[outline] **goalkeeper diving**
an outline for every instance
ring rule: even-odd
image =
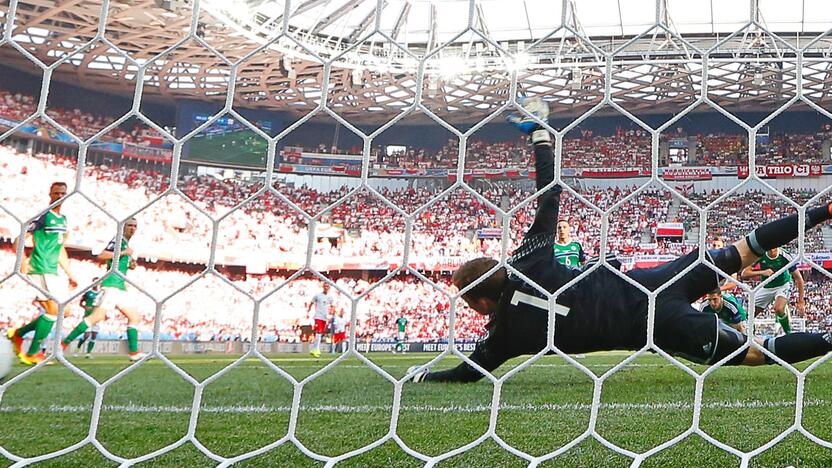
[[[699,249],[655,268],[629,270],[624,275],[652,292],[676,278],[673,283],[656,296],[654,344],[670,354],[697,363],[709,365],[722,360],[742,347],[748,341],[745,334],[723,322],[717,314],[700,312],[691,305],[704,295],[719,288],[721,276],[705,264],[699,264],[677,278],[681,272],[697,261]],[[648,298],[643,292],[614,272],[600,266],[556,297],[554,308],[555,318],[554,345],[565,353],[574,354],[611,350],[639,350],[647,343]],[[490,373],[511,358],[537,353],[546,347],[549,309],[548,300],[528,283],[502,266],[461,296],[473,310],[488,317],[487,334],[477,344],[469,360]],[[537,191],[547,188],[539,197],[535,217],[522,242],[507,261],[511,266],[551,294],[555,292],[593,265],[597,259],[578,269],[557,262],[553,248],[562,188],[558,185],[549,186],[554,180],[554,159],[550,134],[532,119],[514,115],[508,120],[530,136],[534,151]],[[754,264],[768,251],[788,243],[798,236],[798,215],[793,215],[762,225],[732,245],[706,251],[704,257],[729,277]],[[756,342],[782,361],[793,363],[824,355],[832,350],[832,333],[792,333],[774,338],[754,337]],[[409,369],[408,374],[413,382],[475,382],[484,376],[473,366],[465,362],[451,369],[435,372],[416,366]],[[490,258],[477,258],[462,265],[453,275],[453,284],[460,289],[465,288],[494,268],[499,262]],[[726,361],[727,365],[763,365],[777,362],[756,348],[749,346]],[[806,209],[806,230],[832,219],[832,204]],[[548,119],[548,105],[540,99],[529,99],[522,103],[524,109],[541,121]],[[621,264],[611,255],[606,262],[617,269]]]

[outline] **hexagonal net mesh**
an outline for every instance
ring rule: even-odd
[[[313,47],[315,38],[294,30],[289,13],[314,8],[315,1],[287,2],[269,30],[264,22],[259,31],[235,31],[255,37],[260,44],[231,59],[200,35],[204,11],[220,16],[226,10],[216,2],[169,5],[168,15],[186,18],[178,25],[187,32],[171,43],[158,44],[150,58],[135,60],[117,36],[107,35],[115,2],[101,1],[96,28],[81,44],[66,36],[48,59],[37,52],[38,41],[22,40],[19,17],[29,18],[31,3],[14,0],[6,5],[1,46],[23,56],[43,74],[36,110],[18,122],[4,123],[3,141],[35,122],[48,126],[79,149],[69,194],[92,206],[109,225],[117,225],[114,246],[124,240],[124,225],[134,216],[169,196],[181,196],[191,214],[205,216],[210,248],[207,267],[160,297],[117,269],[122,252],[114,252],[110,271],[156,303],[151,353],[140,361],[101,382],[68,360],[56,339],[51,345],[52,357],[0,384],[0,394],[55,361],[95,388],[88,433],[83,439],[62,449],[30,457],[0,445],[0,454],[20,466],[57,458],[92,446],[107,459],[126,466],[160,457],[189,443],[214,462],[227,467],[290,444],[327,467],[363,454],[392,441],[410,456],[432,466],[491,441],[534,467],[592,439],[636,465],[696,435],[746,464],[795,432],[828,449],[832,444],[809,432],[802,424],[805,378],[823,359],[802,370],[781,362],[797,379],[794,422],[768,442],[748,452],[722,442],[700,428],[705,380],[727,360],[697,372],[654,344],[656,297],[665,287],[652,292],[622,273],[618,275],[649,298],[647,344],[600,375],[554,346],[557,332],[555,298],[600,267],[619,273],[603,258],[610,252],[612,219],[618,210],[654,189],[669,192],[697,227],[699,252],[706,250],[708,211],[755,184],[804,217],[807,207],[828,193],[828,188],[799,204],[789,199],[780,188],[762,178],[757,166],[757,138],[778,115],[797,102],[827,117],[832,115],[809,97],[817,84],[818,62],[828,55],[806,55],[829,45],[818,41],[797,45],[768,31],[753,0],[748,21],[739,31],[708,44],[683,40],[669,22],[664,1],[656,1],[655,23],[633,39],[596,44],[581,31],[568,2],[564,2],[561,27],[523,49],[510,49],[493,38],[483,26],[479,1],[469,1],[467,25],[448,44],[467,33],[492,54],[474,65],[511,78],[496,90],[454,88],[431,71],[444,46],[432,38],[418,53],[398,40],[398,25],[394,34],[380,30],[381,7],[368,15],[356,37],[377,35],[394,44],[386,66],[410,70],[412,99],[388,98],[404,104],[387,115],[396,116],[369,132],[360,125],[361,112],[345,115],[326,96],[337,68],[368,52],[360,46]],[[266,143],[266,155],[257,171],[265,184],[245,197],[245,201],[266,195],[308,225],[303,266],[274,286],[278,290],[306,273],[330,284],[350,302],[348,343],[357,343],[358,305],[374,288],[355,294],[314,269],[315,229],[329,213],[360,192],[381,198],[390,211],[404,220],[405,243],[402,262],[376,284],[382,285],[403,272],[416,276],[448,300],[448,347],[427,365],[453,355],[482,371],[494,386],[488,412],[488,430],[470,443],[433,456],[410,447],[397,433],[403,393],[417,369],[397,378],[354,346],[327,365],[300,379],[266,357],[257,346],[250,346],[238,360],[199,380],[163,354],[163,310],[166,304],[199,278],[212,276],[254,304],[250,340],[257,342],[263,300],[221,276],[218,265],[220,223],[245,211],[242,201],[223,213],[192,203],[179,182],[183,177],[183,148],[198,137],[213,145],[206,130],[222,119],[234,118]],[[651,142],[639,187],[600,208],[576,186],[565,189],[598,216],[599,254],[602,260],[557,291],[547,291],[549,320],[547,347],[501,376],[492,375],[471,361],[457,346],[456,324],[463,305],[458,292],[449,293],[408,262],[414,228],[423,212],[457,189],[494,211],[502,221],[500,254],[503,265],[510,256],[512,218],[541,195],[528,192],[516,206],[499,206],[482,196],[471,181],[466,152],[472,136],[504,112],[523,112],[517,96],[543,96],[555,110],[570,116],[561,127],[538,121],[554,135],[555,181],[565,184],[575,173],[568,160],[567,137],[589,117],[605,109],[622,114]],[[532,455],[505,441],[496,431],[504,382],[552,352],[592,380],[592,393],[588,427],[568,443],[544,455]],[[607,439],[597,431],[605,382],[642,356],[655,352],[695,381],[692,422],[684,432],[643,452],[632,451]],[[357,359],[393,385],[389,432],[374,442],[334,457],[317,453],[299,441],[296,431],[303,389],[350,357]],[[235,456],[221,456],[198,440],[196,426],[202,414],[204,389],[248,360],[254,358],[292,384],[287,434],[261,447]],[[141,367],[149,359],[157,359],[194,387],[185,436],[155,451],[130,457],[116,454],[101,443],[98,431],[106,390]],[[455,181],[439,195],[406,212],[370,183],[373,141],[386,129],[418,112],[458,140],[453,168],[446,172]],[[747,178],[710,200],[701,200],[661,176],[660,141],[685,115],[704,107],[747,133]],[[358,136],[362,143],[361,166],[356,185],[341,197],[327,201],[318,213],[311,216],[296,196],[274,186],[280,146],[290,134],[315,116],[324,116]],[[132,118],[173,144],[171,168],[157,194],[117,215],[85,191],[87,157],[100,139]],[[319,96],[304,96],[310,112],[276,133],[244,118],[233,106],[247,84],[238,77],[269,72],[248,60],[273,46],[288,54],[288,43],[293,53],[321,64]],[[51,82],[64,64],[78,66],[97,51],[120,57],[119,78],[134,83],[131,106],[121,118],[99,129],[89,130],[56,117],[47,111]],[[148,86],[174,89],[173,82],[189,82],[208,96],[221,95],[222,105],[194,129],[178,136],[146,116],[141,102]],[[188,57],[171,58],[187,41],[214,55],[221,72],[189,75]],[[3,282],[19,281],[51,298],[57,298],[19,271],[25,257],[20,243],[14,266]],[[659,103],[682,105],[676,115],[656,125],[640,112]],[[746,101],[765,116],[752,126],[725,109],[726,104],[742,105]],[[546,66],[570,76],[533,81],[524,71],[532,61],[544,77]],[[45,211],[29,218],[3,207],[19,235]],[[801,232],[795,258],[828,275],[805,251],[805,233]],[[457,92],[470,93],[458,105],[445,103],[444,114],[431,106],[438,100],[452,101]],[[447,122],[459,114],[470,115],[465,131]],[[84,293],[80,288],[72,297],[58,297],[60,312]],[[287,91],[287,102],[303,102],[296,87]],[[752,303],[761,287],[742,286]],[[286,75],[297,75],[290,60],[282,65]],[[777,359],[750,339],[742,349],[753,347]],[[502,94],[505,101],[494,106],[491,93]],[[56,4],[48,8],[71,12],[73,7]],[[62,330],[63,314],[59,312],[55,330]],[[680,275],[708,260],[702,257]],[[682,74],[681,84],[666,84]],[[755,328],[754,313],[749,316],[749,327]],[[364,79],[352,77],[357,87]],[[131,20],[119,17],[122,26]]]

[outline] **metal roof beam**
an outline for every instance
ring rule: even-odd
[[[307,0],[299,5],[291,14],[293,16],[302,14],[310,10],[323,4],[327,3],[332,0]],[[284,16],[283,14],[276,16],[269,20],[264,22],[260,27],[260,29],[267,28],[269,24],[273,24],[282,28],[282,24]]]
[[[438,41],[437,26],[437,8],[434,3],[430,3],[430,16],[429,37],[427,50],[428,52],[434,49]]]
[[[347,43],[351,43],[357,40],[370,26],[374,21],[377,15],[381,15],[382,11],[388,4],[388,0],[382,0],[381,5],[375,8],[368,13],[359,25],[347,39]]]
[[[395,41],[398,41],[398,37],[403,27],[406,22],[410,12],[412,3],[406,2],[396,22],[391,34],[391,38]]]
[[[311,32],[313,34],[320,34],[322,30],[329,26],[339,19],[362,5],[362,0],[350,0],[342,6],[319,21],[318,23]]]

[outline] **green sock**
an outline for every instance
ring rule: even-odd
[[[49,334],[56,319],[43,314],[38,318],[35,330],[35,335],[32,341],[27,354],[31,356],[40,352],[40,344]]]
[[[85,341],[83,338],[79,340],[77,344],[76,351],[80,351]]]
[[[135,327],[127,327],[127,333],[129,353],[134,353],[138,352],[138,333]]]
[[[95,343],[96,342],[92,339],[91,339],[89,340],[88,341],[86,351],[87,354],[91,353],[94,347]]]
[[[784,314],[785,315],[776,315],[776,321],[780,324],[783,329],[785,333],[790,333],[791,329],[788,316]]]
[[[68,335],[64,338],[63,343],[67,345],[69,344],[85,332],[90,326],[86,323],[86,320],[82,320]],[[80,349],[80,342],[79,347]]]
[[[38,322],[39,324],[40,316],[37,317],[37,318],[23,326],[17,329],[15,335],[21,337],[25,336],[28,333],[36,329]]]

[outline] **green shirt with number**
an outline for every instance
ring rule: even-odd
[[[408,320],[404,317],[400,317],[396,320],[396,324],[398,328],[398,331],[402,333],[405,332],[406,325]]]
[[[775,272],[783,268],[793,260],[793,257],[784,250],[779,248],[778,256],[772,259],[768,257],[768,253],[764,254],[758,261],[756,264],[760,270],[770,269]],[[792,279],[792,272],[796,271],[796,266],[792,266],[767,283],[765,287],[771,289],[780,287],[789,283]]]
[[[564,244],[554,243],[553,248],[556,261],[561,264],[570,268],[579,268],[586,260],[586,256],[580,243],[574,241]]]
[[[57,214],[52,211],[48,211],[28,226],[28,232],[32,233],[34,246],[29,261],[29,274],[57,274],[57,270],[61,251],[63,247],[67,228],[67,221],[66,216]]]
[[[123,253],[124,250],[128,248],[128,243],[123,237],[122,239],[120,252],[122,252],[118,262],[117,269],[122,275],[126,275],[130,265],[131,257]],[[126,290],[125,280],[114,273],[110,273],[100,283],[102,287],[109,287]],[[109,242],[106,251],[115,253],[115,238]],[[112,258],[107,261],[107,269],[111,268],[113,260]]]

